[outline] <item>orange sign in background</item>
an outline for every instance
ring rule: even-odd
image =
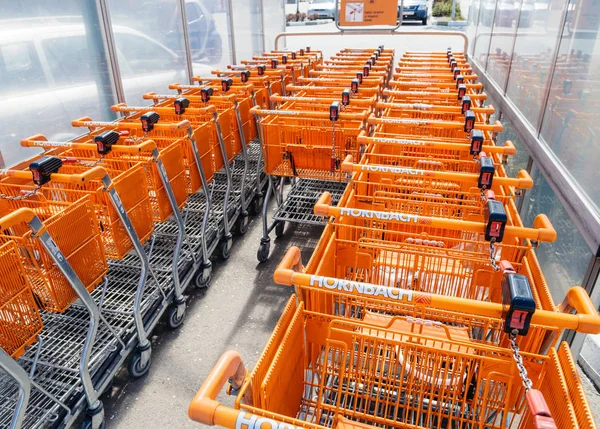
[[[340,26],[396,26],[397,22],[398,4],[398,0],[340,0]]]

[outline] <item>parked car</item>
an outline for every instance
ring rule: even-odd
[[[31,149],[21,148],[17,142],[31,133],[43,132],[52,140],[70,139],[83,132],[79,129],[71,129],[69,125],[71,120],[85,115],[94,118],[107,118],[108,102],[113,101],[111,88],[106,75],[99,72],[103,66],[103,59],[89,49],[84,24],[79,20],[54,18],[46,24],[29,23],[25,20],[2,21],[0,27],[0,114],[6,126],[0,129],[0,149],[8,166],[32,154]],[[141,32],[127,27],[113,26],[113,31],[116,42],[118,62],[124,90],[131,104],[140,103],[138,97],[145,92],[164,90],[169,83],[186,81],[185,61],[172,50]],[[194,63],[194,70],[209,75],[211,66]]]
[[[217,29],[214,18],[204,5],[200,0],[185,0],[186,14],[192,59],[196,61],[206,58],[211,63],[217,63],[221,61],[223,50],[222,43],[222,38]]]
[[[315,15],[319,19],[330,19],[335,20],[336,16],[335,9],[336,5],[334,0],[313,0],[309,6],[307,12],[308,16]]]
[[[423,25],[427,25],[428,13],[429,13],[427,0],[404,0],[403,4],[402,13],[402,21],[421,21]],[[398,10],[398,18],[400,18],[400,10],[401,8],[399,3]]]

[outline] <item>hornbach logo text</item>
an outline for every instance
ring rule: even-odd
[[[348,280],[312,275],[310,279],[309,285],[331,290],[335,290],[343,292],[356,293],[356,294],[387,298],[403,302],[413,302],[413,291],[409,290],[358,282]]]
[[[389,220],[402,222],[407,223],[418,223],[418,216],[416,215],[399,213],[389,212],[383,212],[349,208],[340,208],[340,214],[354,217],[371,219],[374,218],[381,220]]]
[[[402,175],[412,175],[425,176],[425,170],[420,170],[409,168],[398,167],[382,165],[376,165],[366,164],[361,167],[363,171],[390,173]]]
[[[259,417],[255,415],[251,414],[247,414],[248,417],[246,417],[246,413],[240,412],[237,417],[235,429],[303,429],[288,423],[280,422],[267,418],[263,417]]]

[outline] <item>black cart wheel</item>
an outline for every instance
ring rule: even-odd
[[[200,289],[208,287],[212,278],[212,265],[209,260],[208,264],[203,264],[196,275],[195,280],[195,286]]]
[[[237,221],[236,229],[238,234],[240,235],[244,235],[248,230],[249,222],[249,216],[247,215],[240,215],[240,216]]]
[[[275,229],[275,233],[277,237],[281,237],[284,235],[285,225],[285,221],[279,221],[276,226]]]
[[[148,360],[145,365],[142,365],[142,352],[138,350],[135,350],[130,359],[128,365],[128,371],[131,377],[138,378],[142,377],[148,373],[151,365],[151,356]]]
[[[186,310],[186,306],[183,302],[183,310],[179,316],[178,311],[179,305],[172,305],[167,308],[167,313],[166,318],[167,324],[170,329],[176,329],[180,328],[183,324],[185,318]]]
[[[219,244],[219,255],[222,260],[226,260],[230,257],[231,253],[232,243],[232,238],[224,238]]]
[[[267,261],[269,257],[270,249],[270,242],[264,242],[266,243],[261,243],[258,249],[257,254],[257,258],[260,263],[263,263]]]

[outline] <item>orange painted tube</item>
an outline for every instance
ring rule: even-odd
[[[345,294],[360,296],[375,296],[380,299],[401,303],[412,303],[416,305],[444,310],[457,311],[461,313],[501,319],[508,308],[502,304],[427,293],[330,277],[308,274],[297,271],[293,268],[301,265],[300,249],[294,246],[289,249],[275,271],[274,278],[276,283],[288,286],[297,286],[314,290],[339,291]],[[555,327],[563,329],[571,329],[581,333],[594,334],[600,333],[600,317],[586,291],[578,285],[569,290],[567,297],[578,312],[577,314],[544,310],[536,310],[533,314],[531,323],[538,325]]]
[[[390,212],[343,207],[331,206],[331,194],[325,191],[319,198],[314,207],[314,214],[321,216],[334,217],[347,216],[352,218],[371,219],[379,219],[387,222],[402,223],[412,225],[420,225],[428,227],[448,229],[458,231],[466,231],[483,234],[486,230],[486,224],[482,222],[469,221],[463,220],[425,216],[409,213]],[[556,232],[546,215],[538,215],[534,223],[533,228],[529,228],[506,225],[504,231],[504,236],[547,242],[554,242],[556,239]]]

